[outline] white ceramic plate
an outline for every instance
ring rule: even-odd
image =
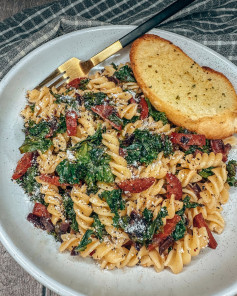
[[[158,274],[151,268],[137,267],[111,271],[103,271],[90,259],[72,257],[68,254],[58,254],[59,244],[44,232],[33,227],[26,219],[27,214],[31,211],[33,206],[28,200],[19,186],[10,181],[12,173],[20,156],[18,148],[22,143],[24,136],[22,132],[23,122],[18,114],[25,104],[25,96],[26,90],[31,89],[47,76],[50,72],[67,59],[73,56],[86,59],[127,33],[135,27],[129,26],[108,26],[81,30],[55,39],[45,44],[32,52],[20,61],[7,75],[0,84],[0,189],[0,239],[9,252],[18,263],[39,281],[61,295],[108,295],[112,296],[119,295],[180,295],[184,296],[207,295],[234,295],[237,290],[237,235],[236,231],[237,219],[236,211],[237,207],[236,191],[232,189],[229,203],[225,206],[224,216],[227,224],[223,235],[215,235],[219,244],[217,250],[205,249],[200,255],[193,259],[191,264],[185,267],[181,274],[175,275],[166,270]],[[191,40],[165,31],[154,30],[152,32],[170,40],[175,44],[179,46],[199,64],[208,66],[224,73],[237,88],[237,67],[215,52]],[[107,60],[106,64],[124,62],[129,60],[127,47],[115,56]]]

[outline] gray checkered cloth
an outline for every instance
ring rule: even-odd
[[[131,24],[138,25],[140,24],[175,1],[173,0],[61,0],[46,5],[26,10],[0,23],[0,79],[9,71],[12,66],[28,53],[42,44],[54,38],[67,33],[84,28],[112,24]],[[186,36],[203,44],[213,49],[221,54],[237,65],[237,4],[236,0],[197,0],[181,11],[159,26],[161,29],[174,32],[178,34]]]

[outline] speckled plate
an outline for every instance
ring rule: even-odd
[[[19,187],[10,180],[13,171],[20,156],[18,149],[22,142],[24,136],[22,132],[23,122],[19,114],[25,103],[26,90],[31,89],[36,85],[61,63],[73,56],[86,59],[116,40],[131,30],[133,26],[107,26],[87,29],[71,33],[55,39],[34,50],[13,67],[0,84],[0,189],[0,239],[9,252],[18,263],[39,281],[61,295],[101,295],[105,296],[128,295],[160,295],[164,296],[173,295],[191,296],[218,295],[234,295],[237,291],[237,234],[236,230],[237,220],[237,191],[231,189],[230,200],[228,204],[224,206],[224,215],[226,222],[226,227],[223,235],[215,235],[218,242],[218,247],[215,251],[207,248],[198,256],[193,259],[190,265],[186,266],[181,274],[175,275],[166,270],[158,274],[151,268],[137,267],[111,271],[103,271],[90,259],[84,259],[58,253],[59,244],[44,232],[33,227],[26,219],[27,214],[31,211],[33,206]],[[159,30],[152,30],[153,33],[170,40],[201,65],[208,66],[226,74],[237,90],[237,67],[223,57],[211,50],[187,38],[171,33]],[[106,64],[124,62],[129,60],[129,47],[128,47],[106,61]],[[232,150],[232,156],[236,157],[236,150]]]

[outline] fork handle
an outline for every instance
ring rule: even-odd
[[[90,69],[97,65],[123,48],[145,33],[152,29],[154,27],[159,24],[185,7],[196,0],[178,0],[160,12],[155,15],[144,23],[139,26],[135,29],[130,32],[94,56],[89,60],[84,62],[80,62],[81,67],[84,69],[85,73],[88,73]]]
[[[195,1],[196,0],[177,0],[177,1],[173,3],[160,12],[155,15],[139,26],[138,27],[127,34],[120,39],[119,40],[123,48],[153,28],[157,25],[161,23],[188,5]]]

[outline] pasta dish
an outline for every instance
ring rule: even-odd
[[[153,267],[158,273],[167,267],[175,273],[182,272],[183,266],[190,263],[193,256],[197,256],[204,247],[217,248],[216,233],[220,234],[224,230],[225,222],[222,216],[222,207],[229,199],[229,186],[237,186],[235,176],[237,163],[233,160],[228,160],[228,153],[235,142],[233,138],[222,140],[211,140],[180,127],[174,126],[163,113],[154,108],[138,86],[128,63],[119,65],[111,64],[87,78],[83,77],[74,80],[59,89],[43,87],[40,91],[35,89],[28,92],[28,102],[21,114],[24,119],[25,141],[19,149],[23,156],[19,161],[12,177],[24,190],[35,204],[27,218],[34,226],[46,231],[61,243],[60,252],[69,251],[72,256],[91,257],[100,264],[101,268],[111,269],[136,266]]]

